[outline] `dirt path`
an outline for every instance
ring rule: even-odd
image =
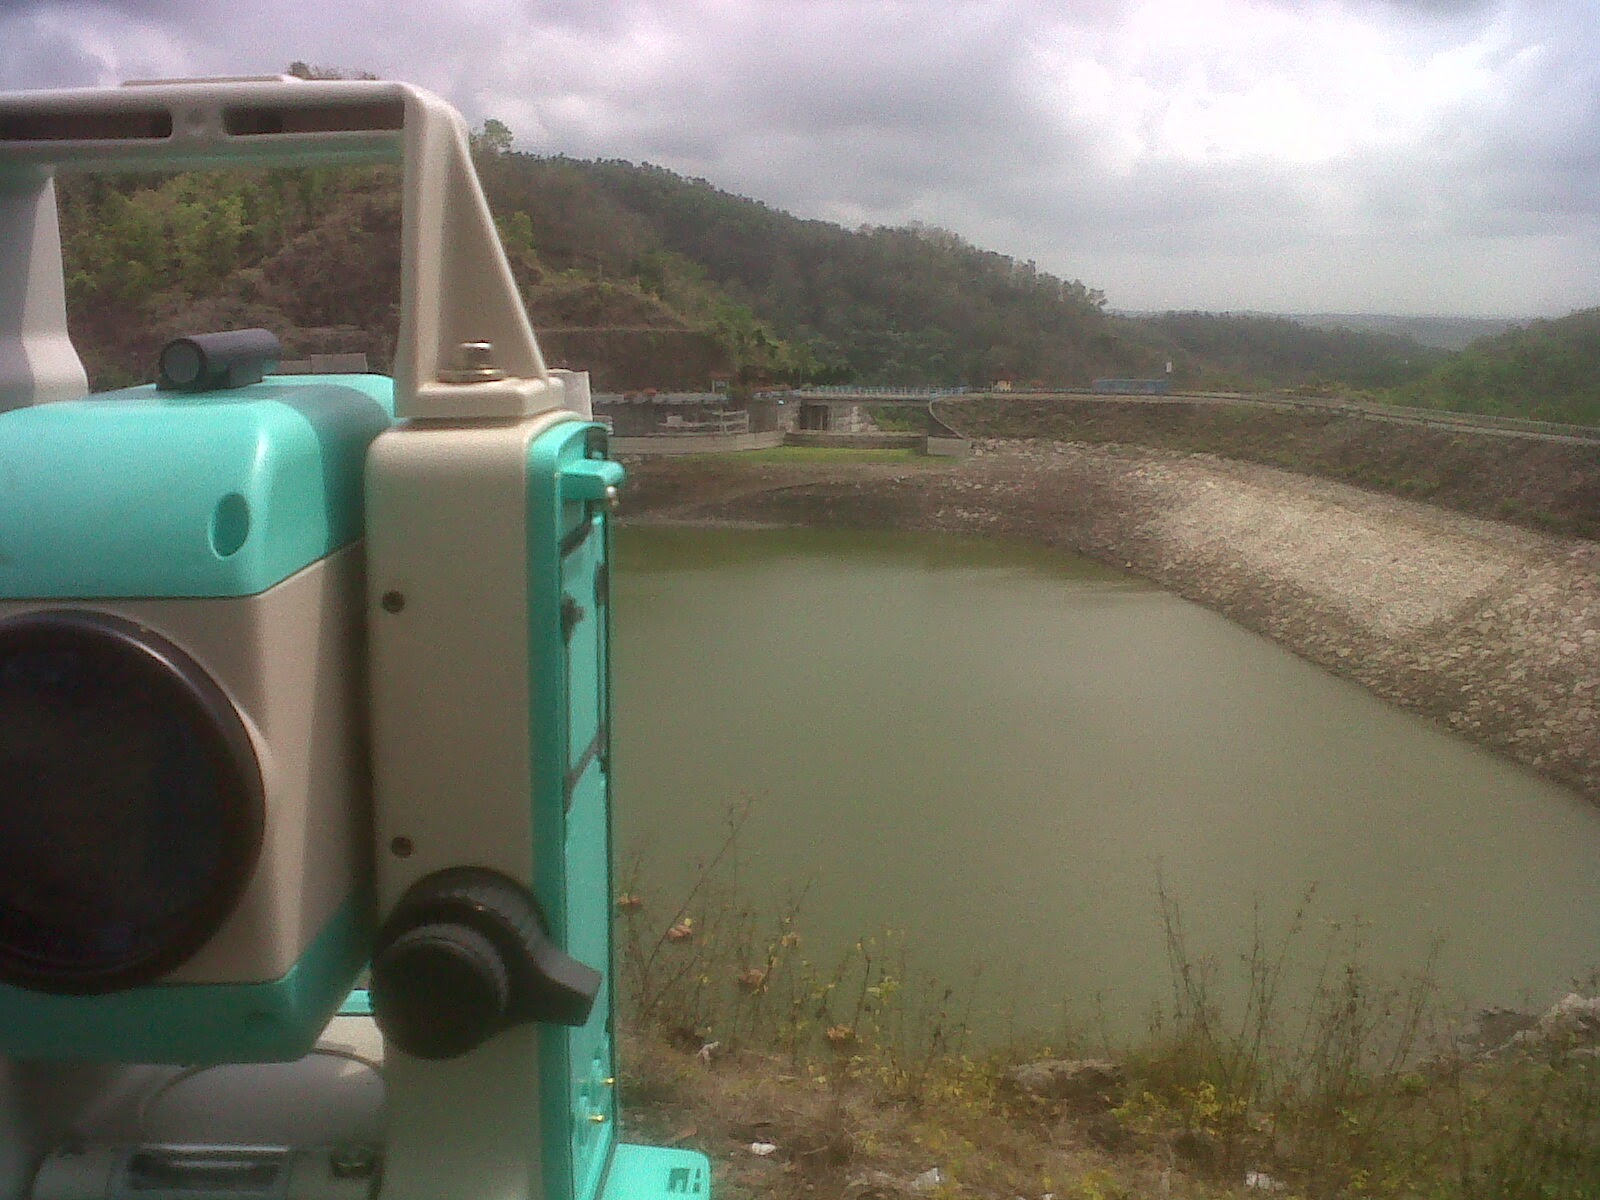
[[[986,440],[971,459],[954,465],[740,465],[736,459],[636,463],[627,512],[647,517],[985,533],[1058,546],[1133,569],[1169,590],[1213,608],[1327,668],[1600,800],[1600,544],[1551,536],[1256,463],[1131,446]]]

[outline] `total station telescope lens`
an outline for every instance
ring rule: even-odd
[[[237,902],[259,856],[265,805],[259,766],[247,732],[227,696],[189,657],[145,628],[103,614],[50,610],[0,621],[0,981],[51,993],[93,995],[146,983],[185,961],[209,940]]]

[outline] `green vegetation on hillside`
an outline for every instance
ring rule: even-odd
[[[280,334],[290,358],[324,352],[365,351],[376,370],[388,370],[396,336],[400,262],[398,173],[393,170],[282,169],[152,176],[67,176],[58,184],[71,332],[96,388],[149,380],[158,348],[173,335],[258,324]],[[581,186],[567,187],[559,172],[539,177],[502,169],[494,125],[475,138],[486,180],[492,185],[499,232],[533,322],[553,346],[599,362],[598,386],[708,386],[716,372],[746,380],[815,378],[821,369],[805,347],[788,341],[708,279],[698,264],[661,255],[646,259],[655,273],[645,281],[613,265],[615,246],[628,244],[629,222]]]
[[[1171,312],[1144,318],[1142,325],[1172,345],[1178,382],[1215,390],[1267,387],[1345,386],[1361,389],[1386,388],[1417,379],[1446,357],[1441,351],[1428,349],[1406,337],[1340,328],[1318,328],[1284,317],[1186,312]]]
[[[159,346],[172,335],[261,324],[285,336],[293,353],[363,349],[384,363],[392,353],[399,272],[399,223],[394,174],[381,171],[278,170],[169,176],[67,177],[58,182],[69,317],[73,338],[97,388],[149,380]]]
[[[713,344],[723,372],[743,382],[877,381],[986,384],[998,376],[1082,383],[1097,374],[1147,372],[1160,358],[1131,324],[1105,316],[1101,294],[927,227],[849,229],[795,217],[658,168],[514,154],[508,128],[490,120],[473,137],[479,168],[504,244],[536,328],[595,361],[603,387],[608,358],[629,364],[610,387],[686,386],[668,377],[684,344],[662,334],[696,335]],[[291,355],[361,349],[383,370],[392,356],[398,283],[398,192],[394,171],[340,172],[317,169],[187,175],[67,178],[60,184],[72,330],[97,387],[148,378],[156,348],[177,333],[253,323],[276,330]]]
[[[1430,407],[1479,412],[1585,425],[1600,424],[1600,308],[1589,308],[1555,320],[1543,320],[1477,342],[1440,365],[1425,378],[1393,393],[1397,401]]]
[[[552,263],[626,279],[676,309],[721,322],[752,319],[803,348],[812,377],[907,383],[989,382],[1002,373],[1024,378],[1087,381],[1094,373],[1153,365],[1156,356],[1103,314],[1101,293],[971,245],[943,230],[926,227],[845,229],[833,224],[802,219],[653,166],[500,153],[482,163],[487,192],[498,211],[525,210],[534,242]]]

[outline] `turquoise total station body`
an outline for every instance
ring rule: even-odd
[[[160,392],[150,385],[0,413],[0,611],[29,607],[87,609],[154,600],[205,601],[258,596],[361,538],[363,459],[370,441],[393,422],[392,381],[376,375],[281,377],[233,390],[196,393]],[[250,982],[168,984],[161,981],[105,994],[49,994],[0,984],[0,1051],[15,1057],[190,1062],[287,1059],[306,1051],[366,961],[370,898],[354,879],[347,894],[286,975]]]
[[[0,616],[16,607],[115,608],[155,600],[208,604],[259,597],[363,538],[364,457],[372,440],[393,424],[392,381],[378,375],[282,377],[219,392],[175,393],[142,387],[0,413]],[[594,1194],[615,1140],[614,1043],[610,979],[609,661],[608,500],[623,471],[605,456],[603,429],[573,417],[536,436],[528,448],[526,529],[530,594],[561,605],[560,620],[537,620],[528,662],[535,824],[541,830],[534,869],[542,911],[568,952],[600,968],[606,980],[590,1021],[541,1040],[544,1076],[566,1085],[545,1091],[546,1130],[572,1140],[545,1161],[564,1164],[577,1194]],[[190,1063],[287,1060],[305,1052],[347,993],[371,951],[371,895],[365,879],[355,879],[333,915],[282,977],[223,983],[158,981],[101,994],[63,996],[0,983],[0,1052],[17,1057]]]
[[[244,388],[204,393],[162,392],[150,385],[0,414],[0,599],[154,597],[213,598],[255,595],[362,536],[362,465],[368,443],[393,421],[393,382],[381,375],[275,377]]]

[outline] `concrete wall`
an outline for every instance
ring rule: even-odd
[[[969,440],[957,437],[937,437],[931,434],[926,439],[925,453],[931,456],[937,456],[963,458],[971,453],[971,444]]]
[[[780,428],[780,409],[774,399],[757,397],[742,403],[723,393],[691,393],[621,394],[600,392],[592,396],[594,416],[609,423],[614,438],[629,438],[771,432]]]
[[[612,437],[609,441],[610,451],[615,454],[670,455],[717,453],[773,448],[784,444],[785,435],[780,431],[722,435],[715,434],[671,435],[644,437]]]

